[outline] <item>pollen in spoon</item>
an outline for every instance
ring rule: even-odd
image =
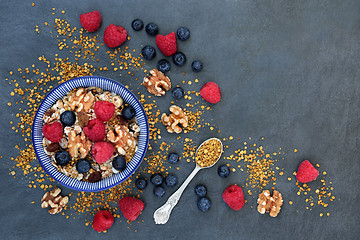
[[[200,147],[197,152],[196,159],[196,163],[201,167],[208,167],[214,164],[220,156],[222,152],[222,146],[220,141],[216,139],[210,139],[203,143]]]

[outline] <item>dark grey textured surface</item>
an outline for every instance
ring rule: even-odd
[[[185,71],[189,80],[196,76],[202,84],[209,80],[219,82],[224,97],[209,114],[221,131],[220,137],[234,136],[242,139],[266,137],[262,144],[275,151],[280,147],[285,153],[285,159],[277,163],[280,168],[284,168],[285,176],[291,176],[301,160],[308,159],[319,163],[322,171],[327,171],[327,179],[333,182],[336,201],[324,210],[318,207],[311,211],[306,211],[304,199],[296,196],[297,187],[284,177],[278,180],[277,187],[284,196],[285,204],[279,216],[274,219],[259,214],[248,204],[239,212],[232,211],[221,201],[221,192],[230,183],[244,184],[246,176],[239,172],[224,180],[219,179],[215,168],[200,172],[184,193],[169,222],[164,226],[156,226],[152,220],[153,211],[165,201],[152,196],[150,187],[142,196],[147,205],[140,219],[145,222],[131,224],[128,230],[128,224],[116,222],[108,233],[100,236],[105,239],[276,239],[358,239],[360,234],[359,225],[359,143],[360,88],[359,83],[360,67],[360,2],[355,0],[350,1],[226,1],[88,1],[41,1],[31,8],[31,1],[0,1],[0,76],[1,92],[0,99],[2,111],[0,112],[1,160],[0,230],[2,239],[94,239],[100,237],[91,227],[84,227],[85,216],[67,219],[63,216],[51,216],[38,206],[42,191],[27,188],[28,180],[9,176],[8,170],[13,164],[9,158],[18,154],[14,146],[23,140],[9,129],[9,121],[15,118],[7,104],[11,87],[4,80],[9,71],[35,63],[40,55],[53,56],[57,43],[42,27],[44,21],[53,22],[52,7],[56,8],[57,16],[63,17],[59,10],[66,9],[65,18],[69,20],[72,26],[79,26],[78,19],[80,13],[97,9],[102,13],[103,19],[99,34],[111,23],[122,25],[127,28],[132,39],[128,44],[139,49],[141,44],[154,43],[144,32],[134,34],[130,27],[131,20],[139,17],[146,23],[152,21],[159,25],[161,33],[165,34],[185,25],[192,31],[190,40],[181,44],[179,49],[186,53],[189,62],[194,58],[204,61],[204,71],[196,75],[190,72],[190,63],[181,69],[173,67],[169,75],[174,79],[184,79],[181,73]],[[201,182],[207,184],[213,204],[210,212],[200,213],[197,209],[192,187]],[[182,182],[192,169],[190,164],[183,164],[177,175]],[[190,134],[197,144],[213,134],[209,131],[202,131],[200,135]],[[163,112],[169,107],[170,96],[166,96],[159,107]],[[102,75],[118,80],[118,75],[109,71]],[[319,212],[331,212],[330,217],[319,218]],[[175,140],[174,136],[163,133],[163,139]],[[235,142],[229,145],[228,153],[238,147]],[[34,33],[35,25],[40,25],[40,34]],[[288,200],[294,200],[294,206],[288,206]],[[153,61],[147,65],[153,68],[157,62]],[[299,153],[293,154],[293,148],[299,148]],[[34,205],[30,204],[34,200],[38,202]],[[174,148],[181,149],[178,143]]]

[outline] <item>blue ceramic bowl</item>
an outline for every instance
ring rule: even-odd
[[[149,139],[149,129],[147,116],[140,102],[133,93],[121,84],[110,79],[96,76],[86,76],[72,79],[61,84],[51,91],[45,98],[41,104],[35,116],[32,132],[32,139],[36,155],[43,169],[55,180],[62,185],[75,190],[93,192],[108,189],[121,183],[131,176],[140,165],[144,157],[147,150]],[[50,157],[44,152],[44,148],[42,145],[43,136],[42,134],[43,122],[42,118],[46,110],[50,108],[56,101],[64,96],[73,89],[80,87],[89,87],[94,86],[109,91],[113,92],[121,96],[125,102],[133,106],[136,111],[136,119],[141,130],[138,139],[138,147],[136,153],[128,164],[126,170],[120,173],[113,175],[98,182],[93,183],[81,181],[67,176],[57,170],[51,163]]]

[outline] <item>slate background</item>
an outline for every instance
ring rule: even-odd
[[[31,8],[31,1],[0,1],[0,59],[1,109],[0,114],[1,156],[0,173],[2,177],[0,184],[0,231],[3,239],[93,239],[136,238],[159,239],[355,239],[360,236],[359,223],[359,138],[359,71],[360,1],[297,1],[293,0],[219,1],[35,1],[36,6]],[[140,48],[141,44],[154,43],[154,39],[146,36],[145,32],[135,33],[130,26],[132,19],[140,18],[146,23],[152,21],[158,24],[163,35],[186,25],[191,31],[191,39],[178,47],[188,56],[188,64],[182,69],[173,66],[169,76],[180,84],[180,79],[193,80],[196,76],[200,81],[197,87],[208,81],[218,81],[224,97],[206,117],[213,120],[221,131],[218,137],[234,136],[245,140],[251,137],[256,140],[266,138],[260,143],[272,152],[281,147],[285,158],[277,163],[280,168],[284,168],[284,177],[279,179],[276,186],[286,199],[280,215],[274,219],[259,214],[250,205],[256,206],[254,199],[247,196],[249,203],[239,212],[232,211],[221,201],[221,193],[227,185],[235,183],[244,185],[246,175],[239,172],[224,180],[219,179],[214,168],[201,171],[184,193],[169,222],[163,226],[156,226],[152,220],[153,211],[166,200],[153,197],[149,187],[142,196],[147,206],[139,219],[145,222],[130,224],[116,222],[107,234],[100,235],[84,224],[85,215],[67,219],[63,216],[51,216],[38,206],[43,190],[28,189],[28,180],[9,176],[9,168],[15,164],[9,158],[18,155],[14,145],[23,143],[22,137],[11,132],[9,122],[13,120],[15,111],[7,106],[12,88],[5,81],[9,71],[36,63],[39,55],[52,56],[57,48],[55,39],[43,27],[44,21],[53,22],[54,17],[51,13],[54,6],[58,17],[64,17],[59,11],[66,9],[65,18],[74,26],[80,26],[78,19],[80,13],[98,9],[102,13],[103,19],[99,34],[111,23],[122,25],[127,28],[132,39],[128,46]],[[333,194],[338,198],[326,210],[316,206],[312,211],[305,210],[304,198],[296,196],[297,187],[286,180],[305,158],[320,164],[320,171],[327,171],[326,179],[333,182]],[[206,183],[213,205],[208,213],[200,213],[197,208],[192,188],[198,183]],[[191,73],[189,61],[200,58],[204,63],[204,71],[197,74]],[[176,172],[181,183],[194,167],[190,164],[180,163],[181,171]],[[198,144],[215,133],[203,130],[200,135],[188,134]],[[170,96],[166,96],[159,107],[164,112],[169,106]],[[242,144],[230,143],[227,155]],[[102,75],[118,80],[118,75],[110,71]],[[174,140],[174,136],[162,132],[163,140]],[[128,76],[120,80],[138,87]],[[319,212],[331,212],[329,217],[319,218]],[[40,34],[35,33],[35,25],[40,25]],[[152,61],[147,67],[154,67],[157,61]],[[98,54],[102,60],[107,58],[105,54]],[[295,201],[293,207],[288,204],[289,200]],[[177,144],[175,148],[180,151],[181,146]],[[293,152],[294,148],[300,149],[298,153]],[[158,51],[157,60],[162,56]],[[312,183],[313,188],[320,183]]]

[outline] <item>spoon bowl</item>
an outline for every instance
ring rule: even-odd
[[[183,192],[187,186],[199,170],[212,167],[213,166],[217,163],[220,158],[223,151],[223,146],[222,141],[216,138],[210,138],[205,141],[197,148],[195,156],[195,160],[197,160],[199,149],[205,144],[209,142],[214,140],[219,142],[220,144],[220,150],[219,155],[215,161],[211,164],[207,166],[200,166],[197,161],[194,169],[184,182],[179,188],[179,189],[170,196],[164,205],[157,209],[154,213],[153,217],[156,224],[165,224],[169,220],[171,212],[178,202]]]
[[[206,143],[212,140],[218,141],[219,142],[221,147],[219,156],[218,157],[214,163],[208,166],[203,166],[203,167],[199,165],[197,161],[195,161],[196,165],[200,167],[202,169],[204,169],[209,168],[213,166],[217,163],[221,156],[223,151],[223,145],[220,139],[216,138],[210,138],[206,140],[197,148],[195,155],[195,160],[198,154],[199,149]]]

